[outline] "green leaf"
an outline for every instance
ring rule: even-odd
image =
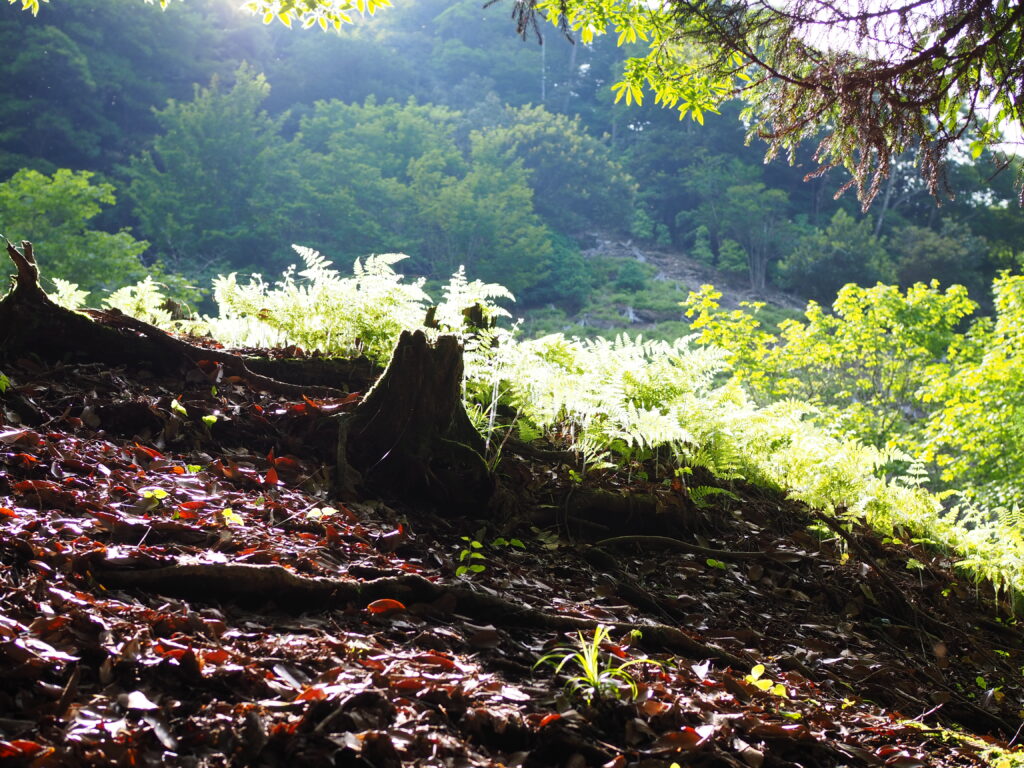
[[[188,417],[188,412],[178,399],[172,399],[170,403],[170,409],[176,413],[184,417]]]
[[[226,525],[244,525],[244,519],[236,513],[230,508],[224,508],[220,513]]]

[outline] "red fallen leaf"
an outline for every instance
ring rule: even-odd
[[[288,411],[296,413],[304,413],[310,408],[304,403],[299,403],[295,404],[288,405]]]
[[[358,522],[358,518],[357,515],[343,504],[338,504],[337,506],[339,511],[343,513],[351,522]]]
[[[47,747],[36,742],[28,740],[17,739],[10,741],[0,741],[0,758],[29,757],[36,755]]]
[[[293,471],[298,471],[300,467],[299,463],[295,460],[289,457],[279,457],[272,460],[273,465],[280,470]]]
[[[653,699],[646,699],[641,706],[644,713],[650,717],[661,714],[670,708],[671,704]]]
[[[340,400],[337,404],[342,405],[348,404],[354,402],[362,397],[362,392],[352,392],[344,398]]]
[[[303,721],[298,718],[290,722],[279,722],[271,726],[270,733],[272,736],[285,735],[293,735]]]
[[[312,686],[307,688],[297,695],[294,700],[297,701],[319,701],[327,698],[327,693],[321,688],[317,686]]]
[[[376,600],[367,605],[367,609],[371,614],[380,615],[385,615],[396,612],[406,610],[406,606],[399,601],[387,597],[382,599]]]
[[[147,456],[151,459],[155,459],[162,458],[162,454],[155,450],[144,446],[136,442],[135,445],[136,450]]]
[[[175,474],[182,475],[186,474],[186,469],[180,466],[175,466],[171,468],[171,472]]]
[[[619,658],[624,659],[628,658],[628,654],[620,645],[608,643],[605,643],[601,645],[602,649],[607,651]]]
[[[158,655],[167,657],[178,660],[191,650],[187,647],[165,639],[154,642],[151,649]]]
[[[21,493],[48,491],[61,491],[60,487],[54,482],[42,480],[24,480],[16,483],[12,486],[15,491]]]
[[[712,725],[703,725],[696,728],[685,726],[679,731],[667,733],[659,737],[652,746],[652,751],[668,752],[672,751],[693,750],[703,745],[713,734],[716,728]]]
[[[179,504],[178,509],[183,511],[186,510],[201,510],[205,508],[208,503],[204,501],[190,501]]]
[[[321,405],[304,394],[303,393],[302,398],[306,404],[307,404],[312,408],[317,411],[321,410]]]
[[[226,466],[222,461],[218,459],[211,465],[211,469],[227,479],[240,479],[244,475],[235,462],[229,461]]]
[[[411,691],[417,691],[421,689],[425,686],[425,682],[423,678],[419,677],[403,677],[392,681],[389,686],[395,689],[408,692]]]
[[[224,649],[214,649],[202,652],[202,657],[205,662],[216,664],[221,664],[230,658],[229,652]]]
[[[552,713],[545,716],[539,723],[537,727],[542,728],[547,725],[560,719],[563,716],[559,713]]]
[[[35,457],[28,454],[23,453],[19,453],[14,456],[14,458],[21,462],[23,466],[27,467],[39,463],[39,459]]]
[[[278,485],[280,481],[279,482],[278,474],[275,468],[271,466],[265,475],[265,479],[264,483],[267,485]]]
[[[438,666],[447,670],[452,670],[456,668],[455,662],[451,659],[438,654],[423,654],[413,659],[423,664]]]
[[[385,665],[380,661],[376,659],[362,658],[356,658],[355,662],[366,668],[378,671],[384,671]]]
[[[0,507],[0,516],[15,518],[17,517],[17,514],[12,510],[8,508],[4,507]]]

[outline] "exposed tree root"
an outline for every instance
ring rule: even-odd
[[[586,618],[551,614],[467,587],[438,584],[416,575],[385,577],[363,582],[299,576],[277,565],[215,564],[179,564],[149,569],[119,569],[99,561],[92,564],[90,575],[105,588],[139,588],[172,596],[231,601],[271,601],[293,610],[321,609],[367,605],[379,599],[394,599],[416,612],[446,614],[457,611],[476,620],[508,626],[529,627],[559,631],[592,630],[601,622]],[[748,667],[756,660],[730,653],[719,646],[698,641],[676,628],[662,624],[646,625],[606,623],[617,634],[639,629],[643,632],[641,643],[648,648],[683,654],[693,659],[711,659],[742,670]]]
[[[604,548],[624,544],[641,544],[647,546],[656,546],[669,548],[720,560],[789,559],[796,557],[804,558],[809,556],[803,555],[798,556],[793,553],[780,553],[756,551],[737,551],[723,550],[701,546],[670,537],[654,535],[621,535],[595,542],[594,546]]]
[[[54,303],[41,288],[31,242],[23,241],[20,250],[8,241],[7,251],[17,270],[14,289],[0,303],[0,358],[12,359],[19,356],[32,355],[54,360],[71,359],[119,365],[148,365],[159,371],[173,371],[185,363],[194,364],[204,360],[220,363],[228,374],[237,376],[256,388],[288,396],[340,396],[346,393],[336,388],[297,386],[253,372],[240,356],[197,346],[171,336],[158,328],[117,311],[91,311],[92,319],[80,313],[70,311]]]

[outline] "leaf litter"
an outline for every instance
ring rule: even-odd
[[[498,471],[518,514],[487,523],[446,518],[433,509],[330,496],[331,415],[353,408],[359,397],[291,401],[201,374],[172,380],[89,365],[48,368],[27,362],[4,372],[45,419],[25,424],[16,412],[0,407],[0,753],[4,765],[49,766],[610,766],[971,766],[985,764],[985,749],[1016,739],[1024,705],[1024,645],[1017,621],[993,611],[991,590],[961,583],[943,555],[855,530],[852,535],[868,557],[860,558],[798,505],[739,484],[717,505],[691,511],[693,526],[676,536],[722,553],[764,553],[741,558],[711,557],[639,538],[588,548],[579,525],[561,515],[574,486],[564,466],[509,456]],[[628,666],[635,689],[582,698],[552,666],[534,667],[538,658],[577,642],[578,632],[540,627],[543,615],[617,628],[599,648],[606,663],[615,667],[648,657],[658,663]],[[679,492],[611,473],[595,473],[585,481],[606,492],[654,495]],[[408,584],[432,588],[362,601],[349,585]],[[687,656],[658,646],[665,625],[714,655]],[[481,569],[455,576],[466,541],[479,542]],[[143,573],[164,574],[155,588],[114,583]],[[476,613],[467,593],[505,609],[488,616]],[[297,599],[298,587],[329,596],[315,606]]]

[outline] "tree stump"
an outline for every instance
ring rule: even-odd
[[[421,499],[435,504],[443,514],[463,515],[482,511],[493,490],[493,480],[484,460],[485,443],[470,422],[462,403],[461,390],[463,370],[462,348],[456,338],[442,335],[432,347],[422,331],[403,332],[385,372],[355,411],[341,417],[338,458],[339,483],[346,486],[355,480],[351,470],[357,470],[364,487],[382,495],[410,500]]]

